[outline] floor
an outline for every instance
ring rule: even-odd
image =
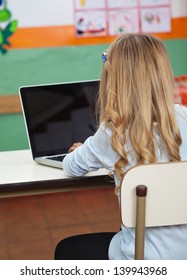
[[[120,218],[118,204],[113,188],[102,188],[100,189],[93,189],[67,192],[55,194],[40,195],[10,198],[5,198],[0,200],[0,260],[48,260],[53,259],[55,245],[62,239],[69,236],[83,233],[105,231],[118,231],[120,224]]]

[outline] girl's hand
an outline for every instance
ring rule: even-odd
[[[79,142],[77,143],[75,143],[69,148],[68,153],[70,153],[83,144]]]

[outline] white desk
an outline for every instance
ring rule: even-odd
[[[99,170],[96,172],[89,172],[86,176],[77,178],[68,177],[63,170],[55,168],[45,166],[37,164],[33,161],[32,156],[30,150],[21,150],[17,151],[12,151],[0,152],[0,197],[20,196],[23,195],[35,194],[48,193],[87,188],[91,188],[113,186],[113,183],[107,175],[107,171],[104,169]]]

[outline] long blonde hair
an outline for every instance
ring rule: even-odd
[[[153,163],[157,161],[155,147],[155,139],[153,131],[153,127],[156,122],[162,141],[170,161],[180,161],[179,148],[182,142],[180,133],[175,119],[174,110],[174,81],[171,66],[164,46],[161,40],[148,34],[138,33],[126,34],[119,37],[112,43],[107,52],[107,57],[102,69],[99,96],[99,106],[100,122],[104,122],[106,126],[110,128],[112,132],[111,144],[114,150],[121,156],[115,165],[115,171],[119,178],[122,178],[124,174],[123,167],[128,165],[127,151],[124,149],[125,145],[129,140],[136,155],[137,164]]]

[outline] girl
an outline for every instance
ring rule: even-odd
[[[164,45],[158,38],[145,34],[134,33],[121,35],[113,42],[107,51],[103,53],[103,65],[100,84],[99,97],[99,105],[100,125],[95,135],[87,139],[83,145],[76,143],[70,148],[70,152],[63,161],[64,170],[71,176],[82,176],[89,171],[105,168],[114,173],[116,189],[116,194],[120,196],[120,183],[126,171],[131,167],[138,165],[159,162],[180,161],[187,160],[187,108],[179,105],[174,105],[174,80],[170,63]],[[119,233],[105,233],[91,234],[67,238],[57,245],[55,253],[55,259],[134,259],[134,246],[135,230],[122,225]],[[187,259],[187,252],[185,244],[187,243],[187,225],[180,226],[147,228],[145,236],[145,259]]]

